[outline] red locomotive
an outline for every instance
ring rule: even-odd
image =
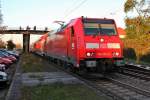
[[[70,22],[59,29],[57,31],[48,33],[47,37],[43,39],[40,39],[40,44],[41,42],[43,43],[39,45],[41,46],[43,50],[43,54],[49,57],[55,61],[55,62],[59,62],[67,64],[70,67],[74,69],[84,70],[87,69],[92,69],[98,72],[104,72],[109,71],[115,68],[115,66],[120,66],[124,65],[123,62],[123,44],[120,39],[117,30],[115,22],[113,19],[109,19],[103,18],[105,19],[93,18],[87,18],[81,17],[71,20]],[[39,43],[39,41],[36,43],[35,44]],[[44,42],[41,41],[45,40],[44,41]]]

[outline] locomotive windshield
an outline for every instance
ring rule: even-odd
[[[107,22],[107,20],[103,21],[103,19],[101,24],[101,21],[97,20],[99,21],[89,22],[84,22],[84,31],[86,35],[107,35],[111,36],[112,35],[116,35],[117,34],[116,31],[114,22]],[[109,19],[108,21],[110,21]]]

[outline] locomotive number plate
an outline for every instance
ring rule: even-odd
[[[96,61],[86,61],[86,66],[89,67],[96,67]]]

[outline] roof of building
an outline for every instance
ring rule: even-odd
[[[124,29],[120,27],[118,27],[117,30],[120,36],[121,35],[126,35],[126,33]]]

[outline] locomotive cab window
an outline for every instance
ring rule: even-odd
[[[74,34],[74,29],[72,25],[71,30],[71,35],[73,38]]]
[[[116,34],[116,29],[114,24],[108,24],[94,23],[84,23],[84,29],[85,35],[107,35],[111,36],[112,35],[116,35],[117,33]]]

